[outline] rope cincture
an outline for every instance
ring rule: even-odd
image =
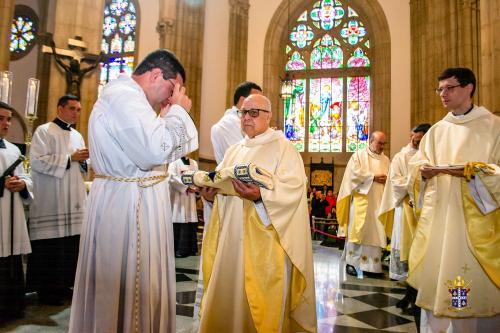
[[[141,246],[140,210],[142,200],[141,191],[140,191],[136,208],[136,220],[137,236],[136,259],[135,289],[134,300],[134,329],[136,333],[139,333],[139,306],[140,292],[141,254],[140,250]],[[112,181],[130,183],[137,183],[140,189],[154,186],[165,180],[169,175],[165,172],[164,174],[142,177],[118,177],[96,174],[95,178],[103,179]]]

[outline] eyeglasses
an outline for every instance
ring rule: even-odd
[[[440,87],[435,89],[436,94],[439,95],[443,92],[451,92],[456,88],[462,86],[461,84],[457,84],[459,85],[452,86]]]
[[[242,118],[248,113],[252,118],[256,118],[259,116],[259,112],[264,112],[268,113],[271,112],[266,110],[260,109],[247,109],[249,110],[244,109],[240,109],[239,111],[238,109],[238,115],[241,119]]]

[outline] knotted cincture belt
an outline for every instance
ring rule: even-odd
[[[141,193],[139,193],[138,200],[136,207],[136,221],[137,237],[136,260],[135,288],[134,303],[134,324],[135,332],[139,332],[139,309],[140,287],[140,283],[141,263],[140,258],[141,238],[140,217],[141,197]],[[96,174],[95,178],[103,179],[111,181],[130,183],[136,183],[141,188],[145,188],[154,186],[164,181],[168,177],[168,173],[165,173],[153,176],[139,177],[118,177]]]

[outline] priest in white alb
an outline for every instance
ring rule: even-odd
[[[198,147],[196,128],[189,114],[191,103],[183,86],[186,76],[183,66],[171,51],[160,49],[149,54],[136,68],[131,77],[123,75],[105,86],[92,110],[89,123],[89,148],[96,177],[91,188],[82,232],[79,259],[69,327],[70,333],[133,332],[175,332],[175,265],[170,203],[166,163],[175,161]],[[162,109],[159,115],[154,111],[157,107]]]
[[[196,203],[196,189],[192,187],[184,185],[181,180],[182,173],[189,171],[194,171],[198,170],[198,165],[196,161],[188,157],[183,157],[170,163],[168,167],[170,195],[172,210],[172,218],[174,237],[174,247],[175,257],[180,258],[197,255],[198,250],[197,235],[198,217]]]
[[[348,273],[362,278],[363,271],[374,273],[382,273],[381,257],[382,249],[386,247],[386,238],[383,225],[378,219],[378,213],[390,164],[390,160],[383,152],[386,141],[386,135],[382,132],[376,131],[371,134],[369,141],[369,146],[354,153],[347,164],[339,192],[337,204],[337,216],[340,227],[347,231],[347,237],[344,252]]]
[[[19,318],[24,315],[25,300],[24,274],[22,260],[22,255],[30,253],[31,249],[24,209],[23,205],[31,203],[33,198],[32,189],[32,182],[29,176],[25,173],[19,148],[5,139],[10,128],[13,109],[10,105],[0,101],[0,222],[0,325],[5,321]]]
[[[230,183],[232,195],[215,194],[213,189],[202,188],[202,194],[206,200],[213,201],[208,228],[205,233],[202,251],[204,290],[201,306],[200,333],[257,332],[263,333],[284,332],[316,332],[316,320],[312,250],[308,218],[306,191],[306,178],[302,159],[293,145],[284,136],[282,132],[268,128],[272,116],[270,100],[261,95],[251,95],[244,100],[240,113],[241,127],[246,134],[245,139],[229,148],[217,169],[238,173],[234,166],[251,163],[270,172],[272,180],[272,189],[262,188],[252,183],[235,180]]]
[[[476,86],[475,74],[469,68],[448,68],[440,74],[436,91],[448,113],[444,118],[433,126],[422,139],[419,150],[410,163],[410,174],[409,191],[416,205],[416,210],[419,217],[409,256],[409,273],[407,282],[418,290],[416,304],[422,308],[421,332],[498,332],[500,327],[500,179],[500,118],[483,107],[474,106],[472,99]]]
[[[84,182],[87,172],[87,161],[89,153],[81,134],[72,127],[79,119],[81,107],[80,101],[76,96],[64,95],[59,100],[57,106],[57,117],[52,121],[39,126],[34,132],[30,152],[30,159],[35,199],[30,207],[29,220],[29,229],[32,246],[32,253],[28,258],[27,281],[28,289],[38,293],[38,299],[40,303],[51,305],[61,305],[66,298],[71,298],[71,289],[74,283],[78,254],[79,241],[86,201],[86,190]]]

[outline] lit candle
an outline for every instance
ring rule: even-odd
[[[11,94],[12,74],[12,72],[7,71],[3,71],[1,72],[0,73],[0,100],[5,103],[10,104]]]
[[[39,87],[39,82],[41,82],[37,79],[31,78],[28,81],[27,97],[26,104],[25,114],[26,118],[33,117],[31,118],[36,118]]]

